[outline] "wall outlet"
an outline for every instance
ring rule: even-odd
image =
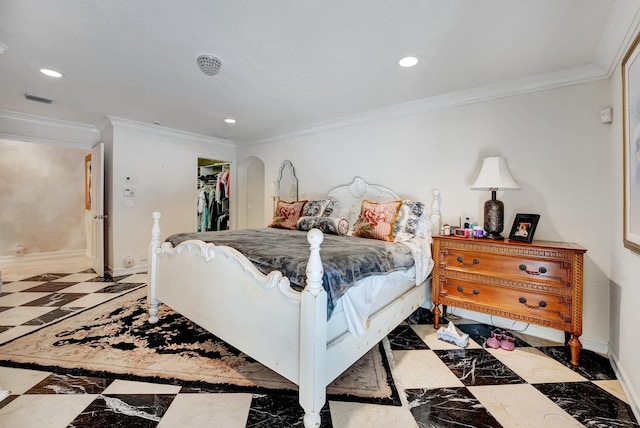
[[[14,255],[17,256],[22,256],[25,254],[25,250],[23,245],[21,244],[16,244],[15,248],[14,249]]]
[[[126,256],[123,261],[123,265],[128,268],[134,266],[134,260],[132,256]]]

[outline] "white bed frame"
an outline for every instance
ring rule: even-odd
[[[319,250],[324,236],[318,229],[309,231],[307,237],[310,247],[310,254],[307,266],[307,285],[301,293],[289,288],[289,280],[278,271],[265,275],[256,269],[250,261],[233,248],[209,244],[196,240],[185,241],[174,248],[170,243],[162,243],[159,222],[161,214],[154,211],[151,245],[148,294],[150,323],[158,322],[158,304],[162,302],[209,331],[299,386],[299,401],[304,411],[304,427],[320,427],[320,412],[326,401],[326,387],[418,308],[425,301],[430,290],[428,280],[408,291],[371,316],[365,333],[357,338],[347,331],[332,340],[327,341],[327,331],[336,316],[327,321],[327,295],[322,286],[323,268]],[[342,207],[349,207],[352,225],[354,213],[358,215],[361,201],[365,199],[382,202],[401,199],[386,187],[368,184],[357,176],[352,184],[333,189],[328,196],[339,200]],[[439,196],[435,191],[430,220],[439,228]]]

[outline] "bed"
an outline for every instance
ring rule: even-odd
[[[332,310],[328,311],[331,302],[323,285],[324,267],[320,253],[322,241],[336,239],[313,227],[307,232],[291,231],[292,235],[302,235],[307,242],[305,276],[302,289],[295,289],[289,277],[278,269],[263,273],[244,254],[228,245],[217,245],[190,235],[173,242],[161,242],[160,213],[154,211],[150,255],[148,298],[150,323],[158,322],[158,305],[162,302],[297,385],[306,428],[320,426],[320,412],[326,401],[326,387],[430,298],[430,273],[433,263],[428,245],[428,253],[420,253],[420,265],[407,270],[399,269],[385,274],[371,273],[360,279],[338,298]],[[363,200],[379,204],[402,199],[387,187],[367,183],[357,176],[353,182],[330,191],[327,197],[340,207],[340,213],[352,226],[359,216]],[[434,189],[430,213],[424,212],[428,224],[439,225],[440,204],[439,193]],[[346,240],[374,241],[359,237],[341,237]],[[323,248],[328,254],[331,247],[328,243]],[[430,243],[430,235],[420,237]]]

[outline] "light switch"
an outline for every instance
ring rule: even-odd
[[[133,188],[125,188],[124,191],[124,196],[127,197],[133,197],[135,196],[135,192]]]

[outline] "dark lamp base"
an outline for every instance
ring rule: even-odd
[[[489,239],[500,240],[505,239],[500,235],[504,228],[503,224],[504,220],[504,204],[500,201],[495,199],[495,192],[492,192],[492,199],[485,202],[484,207],[484,223],[485,237]]]
[[[484,238],[495,240],[504,240],[504,237],[499,233],[485,233]]]

